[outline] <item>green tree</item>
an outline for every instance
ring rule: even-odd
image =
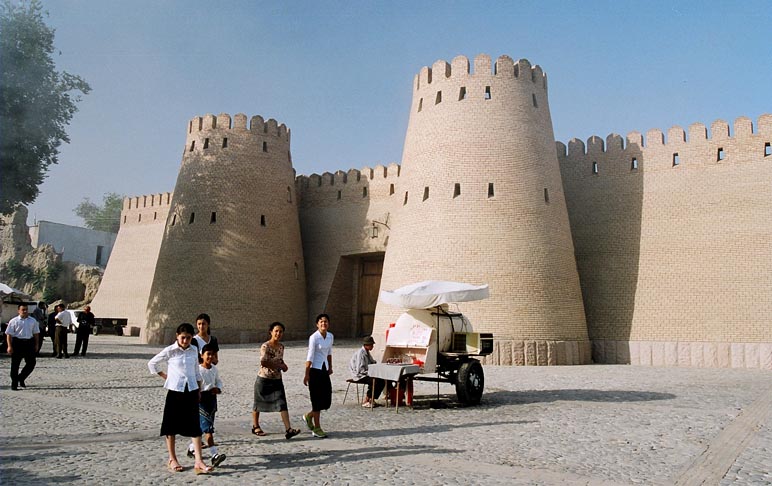
[[[32,203],[38,195],[39,188],[51,164],[57,163],[59,148],[62,142],[70,142],[65,129],[77,109],[76,103],[80,101],[80,93],[87,94],[91,88],[82,78],[63,71],[57,72],[52,56],[54,49],[54,30],[44,23],[44,12],[39,0],[3,1],[0,5],[0,98],[0,198],[0,214],[11,214],[17,205]]]
[[[124,196],[114,193],[106,193],[103,198],[103,202],[102,206],[97,205],[86,198],[74,209],[74,213],[83,219],[87,227],[91,229],[117,233],[120,226],[120,218]]]

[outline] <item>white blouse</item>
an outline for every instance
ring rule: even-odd
[[[202,381],[202,377],[199,368],[197,347],[191,346],[183,350],[176,341],[175,343],[165,348],[148,362],[148,367],[151,373],[156,374],[161,371],[157,366],[163,362],[167,362],[167,378],[164,385],[165,389],[180,392],[185,391],[186,384],[189,391],[193,391],[199,388],[198,383]]]
[[[322,337],[321,332],[317,331],[310,336],[309,341],[308,352],[306,361],[312,362],[310,367],[321,370],[323,365],[328,368],[327,357],[331,355],[334,337],[332,333],[327,332],[326,338]]]

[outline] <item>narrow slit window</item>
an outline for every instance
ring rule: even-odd
[[[674,167],[680,165],[680,158],[678,153],[674,153],[672,159],[672,166]]]
[[[631,164],[630,169],[633,170],[638,170],[638,162],[637,158],[633,157],[631,160]]]
[[[176,224],[177,216],[178,215],[174,214],[173,217],[171,224],[171,226],[174,226]]]
[[[532,100],[533,106],[538,108],[538,104],[537,99],[535,93],[533,93],[532,96]]]
[[[491,88],[490,86],[486,86],[485,88],[485,92],[484,99],[486,100],[490,100],[491,98]]]
[[[723,148],[718,148],[717,153],[717,161],[721,161],[725,159],[725,152]]]
[[[189,224],[193,224],[195,220],[195,212],[191,212],[189,220]]]
[[[209,138],[205,138],[203,147],[204,149],[208,149],[209,147]]]
[[[368,192],[367,187],[363,187],[362,196],[364,198],[366,198],[368,194]]]
[[[408,201],[408,193],[406,190],[404,198],[403,205],[406,205]]]
[[[260,225],[263,227],[267,226],[266,225],[266,219],[265,215],[261,215],[260,220]]]
[[[141,212],[138,216],[138,222],[141,222],[142,220],[142,216]]]
[[[215,224],[217,220],[216,213],[217,212],[211,212],[210,220],[210,224]]]
[[[419,103],[417,111],[420,112],[422,111],[422,106],[423,98],[420,98],[419,101]]]
[[[429,197],[429,188],[428,186],[424,188],[423,201],[426,201]]]
[[[459,91],[459,95],[458,99],[459,101],[464,100],[467,98],[467,92],[466,87],[461,87]]]
[[[441,91],[437,91],[436,95],[435,104],[437,104],[441,103],[442,99],[442,93]]]
[[[592,173],[597,175],[599,172],[598,163],[595,161],[593,161],[592,166]]]
[[[543,193],[544,191],[544,197],[545,203],[549,204],[549,195],[548,188],[544,188]]]
[[[494,197],[495,194],[494,189],[494,182],[493,184],[492,182],[488,184],[488,198],[490,198]]]
[[[389,195],[393,195],[395,193],[395,189],[394,184],[390,184],[389,191]]]
[[[765,157],[770,156],[772,156],[772,143],[768,142],[766,142],[764,148],[764,155]]]
[[[291,187],[288,186],[287,189],[287,201],[288,203],[292,203],[292,194]]]
[[[222,142],[222,148],[227,148],[228,144],[228,139],[229,138],[225,137]]]
[[[342,196],[342,192],[343,191],[339,190],[337,192],[337,200],[341,200]]]
[[[125,224],[127,220],[126,216],[124,216],[123,221],[124,225]]]
[[[190,147],[189,151],[192,152],[194,151],[195,147],[195,141],[192,141]]]
[[[154,221],[157,220],[157,212],[154,212]]]
[[[267,148],[267,142],[263,142],[262,145],[262,150],[263,152],[267,152],[268,151]]]
[[[454,186],[453,198],[460,196],[461,192],[461,187],[460,183],[455,183]]]
[[[294,265],[294,276],[295,280],[299,280],[299,267],[297,262],[295,262]]]

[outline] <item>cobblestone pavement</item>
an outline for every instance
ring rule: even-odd
[[[269,484],[336,485],[607,484],[772,484],[772,374],[761,370],[702,369],[614,366],[536,367],[485,367],[485,392],[481,406],[458,407],[452,386],[441,384],[437,403],[437,384],[417,382],[415,409],[359,408],[353,385],[343,406],[348,359],[356,348],[355,342],[337,343],[334,350],[333,407],[321,416],[329,439],[313,439],[300,418],[311,406],[301,377],[306,343],[287,342],[285,383],[294,427],[303,428],[303,434],[286,441],[279,414],[260,414],[267,437],[250,435],[252,392],[259,354],[258,346],[222,346],[219,368],[225,384],[216,421],[216,439],[227,459],[211,476],[195,476],[180,439],[178,450],[184,473],[168,472],[163,438],[158,436],[165,393],[160,378],[149,373],[146,363],[161,347],[141,345],[135,337],[92,336],[88,357],[65,360],[41,357],[25,391],[10,391],[9,356],[0,356],[0,483],[11,485],[72,483],[79,484],[243,484],[266,480]],[[47,339],[43,355],[50,355],[51,345]]]

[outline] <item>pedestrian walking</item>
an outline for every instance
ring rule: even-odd
[[[164,387],[167,391],[160,434],[165,437],[169,457],[167,466],[171,472],[178,472],[184,469],[178,461],[175,450],[176,434],[193,438],[195,463],[194,470],[196,474],[209,474],[213,469],[204,463],[201,454],[201,431],[198,405],[201,395],[202,378],[198,364],[198,350],[190,345],[194,332],[192,324],[184,323],[177,326],[175,343],[165,348],[148,362],[149,370],[165,379]],[[167,371],[160,370],[158,366],[163,362],[167,362]]]
[[[309,337],[309,341],[305,372],[303,383],[308,387],[312,406],[312,410],[303,416],[304,421],[312,433],[312,437],[325,438],[328,436],[321,427],[320,418],[321,411],[329,409],[332,398],[332,389],[330,376],[333,372],[332,359],[333,334],[328,331],[330,323],[328,314],[319,314],[316,319],[317,331]]]
[[[254,399],[252,417],[252,433],[258,436],[266,436],[265,432],[261,429],[259,421],[260,412],[279,412],[285,428],[285,438],[289,440],[301,431],[291,427],[286,395],[282,378],[282,372],[286,372],[289,368],[283,360],[284,346],[281,342],[286,326],[279,322],[273,322],[269,327],[269,340],[262,344],[260,350],[260,364],[254,387]]]
[[[12,390],[18,390],[19,387],[26,388],[25,380],[31,374],[35,367],[40,332],[38,322],[35,318],[29,315],[27,304],[19,304],[17,308],[18,315],[10,321],[5,331],[7,346],[7,352],[11,357],[11,364],[10,373]],[[19,374],[19,368],[22,358],[26,364]]]

